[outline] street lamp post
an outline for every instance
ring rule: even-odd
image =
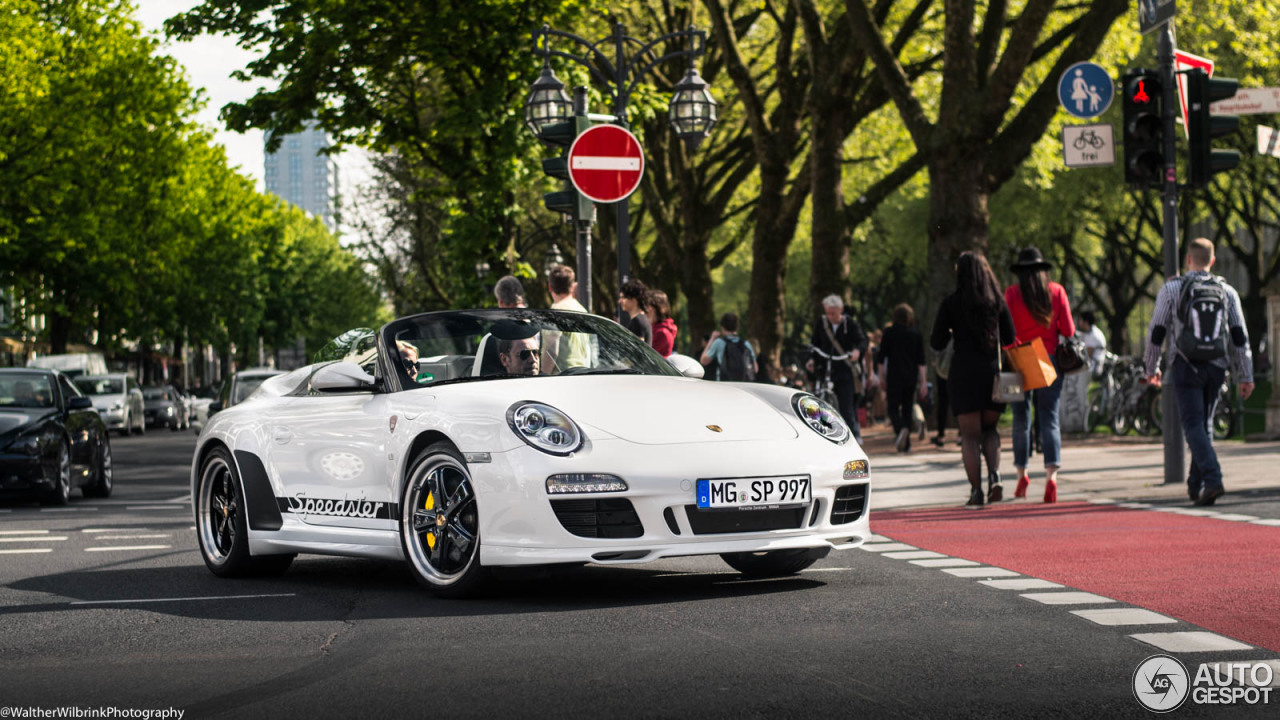
[[[526,106],[526,124],[540,137],[543,126],[563,120],[573,114],[573,106],[550,67],[551,56],[565,58],[587,69],[594,81],[608,88],[612,98],[612,116],[588,116],[593,120],[604,120],[630,130],[627,120],[627,104],[636,87],[646,74],[661,64],[677,58],[688,58],[689,66],[686,74],[674,89],[669,111],[669,122],[691,153],[716,124],[718,105],[693,64],[695,58],[705,53],[706,33],[693,27],[664,35],[647,44],[627,34],[622,23],[614,23],[612,34],[593,43],[577,35],[552,29],[546,24],[532,34],[534,54],[545,59],[541,76],[533,85]],[[618,271],[619,288],[630,277],[629,202],[624,200],[616,203]],[[562,38],[582,48],[583,56],[551,49],[551,37]],[[660,44],[688,38],[689,46],[659,56],[656,49]],[[612,61],[602,48],[612,44],[614,57]],[[589,270],[577,281],[590,283],[591,279]]]

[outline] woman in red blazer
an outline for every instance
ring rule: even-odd
[[[1018,275],[1018,282],[1005,290],[1005,300],[1012,314],[1017,342],[1022,343],[1039,336],[1052,360],[1058,345],[1059,336],[1072,337],[1076,332],[1067,294],[1061,285],[1049,280],[1048,270],[1052,267],[1035,247],[1020,250],[1018,261],[1009,268]],[[1034,399],[1046,474],[1045,503],[1057,502],[1057,476],[1060,465],[1061,443],[1059,408],[1063,379],[1061,373],[1051,386],[1028,393],[1027,397]],[[1014,460],[1018,476],[1015,498],[1025,498],[1029,484],[1027,469],[1030,441],[1030,401],[1012,403]]]

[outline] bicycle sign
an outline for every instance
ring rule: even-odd
[[[1115,161],[1115,147],[1113,139],[1113,130],[1111,124],[1098,124],[1094,125],[1063,126],[1063,142],[1064,162],[1067,167],[1096,167],[1113,165]]]

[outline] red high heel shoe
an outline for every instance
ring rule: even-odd
[[[1047,480],[1045,490],[1043,502],[1046,503],[1056,503],[1057,497],[1057,485],[1056,480]]]
[[[1027,492],[1029,485],[1029,480],[1028,476],[1024,475],[1019,478],[1014,495],[1015,499],[1020,498],[1025,499],[1027,496]]]

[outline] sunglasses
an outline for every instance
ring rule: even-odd
[[[539,356],[538,355],[538,351],[533,349],[524,349],[511,354],[516,358],[522,361],[527,361]]]

